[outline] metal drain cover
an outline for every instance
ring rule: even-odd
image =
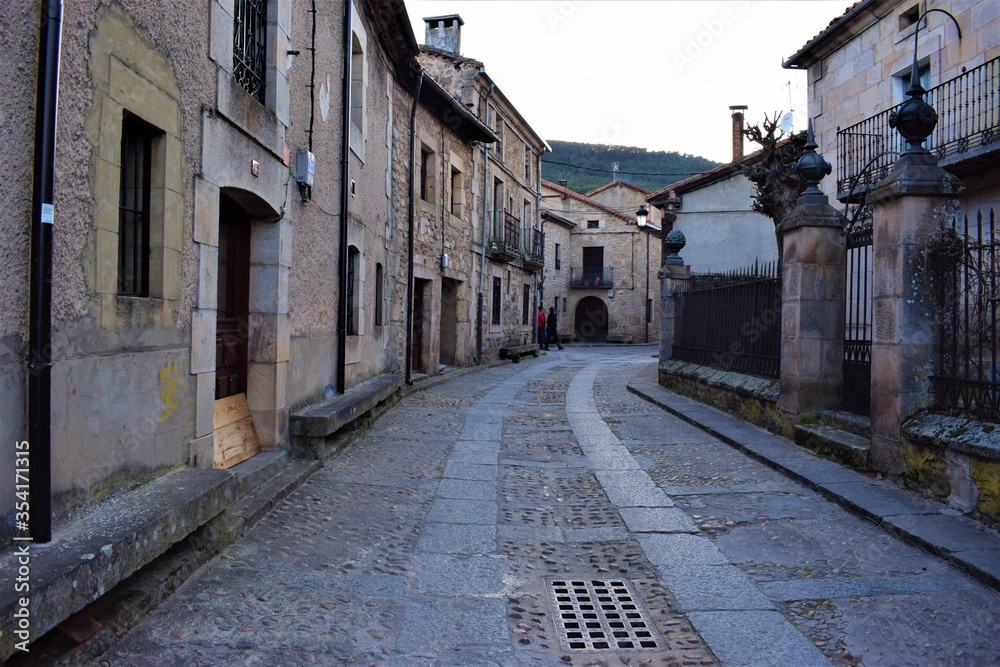
[[[629,581],[624,579],[583,580],[574,579],[547,579],[550,600],[553,606],[556,629],[565,648],[571,650],[656,650],[664,648],[664,642]]]

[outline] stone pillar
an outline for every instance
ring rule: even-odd
[[[903,471],[900,425],[904,419],[931,403],[931,385],[938,335],[933,278],[929,269],[925,250],[928,237],[941,229],[960,206],[956,198],[964,187],[959,180],[938,166],[931,154],[905,154],[895,163],[892,173],[868,194],[867,201],[874,206],[873,262],[873,322],[872,365],[872,438],[871,461],[874,470],[895,476]]]
[[[659,363],[665,362],[671,358],[674,335],[675,317],[675,304],[674,293],[687,290],[687,284],[690,279],[690,272],[682,265],[664,265],[658,273],[660,280],[660,311],[659,315],[660,333]]]
[[[844,306],[846,251],[842,231],[845,221],[842,215],[826,202],[799,203],[782,224],[780,230],[783,236],[781,369],[779,407],[797,416],[817,409],[838,407],[840,401],[843,377],[842,369],[845,310]]]

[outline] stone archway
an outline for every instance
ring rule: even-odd
[[[593,296],[587,296],[580,300],[575,311],[575,339],[584,342],[605,342],[607,338],[609,317],[607,306],[601,298]]]

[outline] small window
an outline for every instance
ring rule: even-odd
[[[234,15],[233,60],[233,74],[239,84],[261,103],[265,101],[265,71],[267,59],[266,42],[267,0],[235,0],[233,7]]]
[[[384,274],[382,263],[376,263],[375,282],[374,326],[379,327],[383,325],[383,301],[384,297],[383,286]]]
[[[436,167],[435,152],[427,146],[422,144],[421,149],[420,172],[420,196],[424,201],[433,202],[435,195],[435,183]]]
[[[598,220],[588,220],[587,223],[587,228],[590,229],[599,229],[600,227],[600,221]]]
[[[491,323],[494,325],[499,325],[501,320],[502,284],[501,277],[494,277],[493,280],[491,317]]]
[[[915,5],[900,14],[898,20],[899,31],[903,31],[916,23],[920,15],[919,5]]]
[[[358,131],[364,132],[364,113],[365,107],[364,68],[365,62],[364,49],[358,36],[355,32],[352,36],[351,81],[351,110],[350,117],[352,123]]]
[[[361,290],[359,289],[361,252],[355,247],[351,246],[348,251],[347,268],[347,281],[345,298],[347,303],[345,327],[348,335],[358,335],[358,328]]]
[[[465,191],[464,174],[452,165],[451,170],[451,214],[458,218],[462,218],[464,213]]]
[[[529,148],[527,144],[525,144],[524,149],[524,176],[527,182],[530,183],[532,170],[531,169],[531,153]]]
[[[646,310],[646,322],[649,323],[652,321],[652,303],[653,303],[652,299],[647,299]]]
[[[149,296],[149,291],[151,163],[153,141],[158,131],[131,114],[126,114],[122,126],[119,225],[118,293],[123,295],[138,296]]]
[[[523,287],[522,310],[522,325],[526,326],[530,324],[530,284],[524,284]]]
[[[562,300],[562,312],[563,314],[567,313],[568,309],[568,301],[567,297],[563,297]]]
[[[557,243],[554,247],[554,269],[557,271],[561,270],[561,245]]]

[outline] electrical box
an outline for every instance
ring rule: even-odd
[[[315,170],[315,155],[309,151],[300,151],[296,153],[295,178],[297,183],[311,187],[313,186]]]

